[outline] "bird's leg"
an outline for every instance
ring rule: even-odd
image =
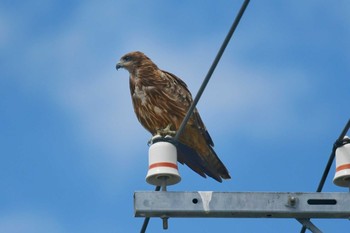
[[[170,136],[175,136],[176,132],[176,131],[171,130],[171,128],[172,124],[168,124],[166,128],[162,129],[158,129],[157,132],[157,134],[159,134],[163,136],[169,135]]]
[[[168,137],[166,136],[174,137],[176,135],[176,131],[174,131],[170,130],[170,129],[172,125],[170,123],[166,128],[162,129],[158,129],[156,130],[156,134],[148,141],[148,145],[150,145],[154,143],[152,142],[156,139],[158,139],[162,137]]]

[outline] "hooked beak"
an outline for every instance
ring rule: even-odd
[[[120,62],[116,64],[116,68],[117,70],[121,68],[123,68],[123,64]]]

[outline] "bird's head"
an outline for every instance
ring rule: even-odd
[[[121,57],[120,61],[116,64],[116,68],[117,70],[121,68],[123,68],[127,70],[131,73],[136,69],[141,66],[144,62],[151,62],[151,61],[146,55],[141,52],[137,51],[133,52],[131,52],[126,54]]]

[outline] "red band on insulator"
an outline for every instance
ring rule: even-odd
[[[347,169],[350,169],[350,164],[343,164],[345,165],[341,165],[336,168],[336,172]]]
[[[173,163],[165,162],[158,162],[160,163],[155,163],[150,165],[149,168],[150,169],[158,167],[168,167],[176,169],[178,169],[177,165]]]

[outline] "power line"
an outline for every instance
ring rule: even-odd
[[[249,3],[249,0],[245,0],[242,5],[229,31],[212,64],[199,90],[189,109],[178,130],[174,138],[177,141],[181,135],[185,127],[195,108],[211,77],[224,52],[236,28],[239,23],[241,18],[247,7]]]

